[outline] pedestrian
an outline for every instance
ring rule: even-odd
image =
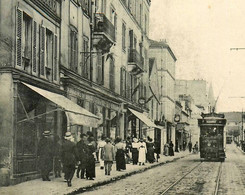
[[[94,145],[94,140],[92,136],[88,137],[87,151],[87,155],[86,170],[86,179],[93,180],[94,180],[95,176],[95,165],[96,153],[95,155],[96,147]]]
[[[178,149],[179,143],[177,139],[176,141],[175,148],[175,152],[179,152],[179,147]]]
[[[87,146],[87,135],[83,133],[84,134],[80,134],[80,136],[81,140],[76,144],[76,156],[77,160],[79,163],[76,174],[77,176],[77,178],[79,178],[80,170],[81,172],[80,178],[83,179],[85,178],[86,165],[87,159],[87,155],[88,151]]]
[[[137,138],[133,138],[132,146],[131,153],[132,151],[132,155],[133,165],[137,165],[138,163],[139,149],[138,139]]]
[[[146,161],[146,155],[147,151],[146,144],[141,137],[139,144],[138,143],[139,150],[139,154],[138,159],[139,165],[144,165]]]
[[[75,146],[76,146],[74,142],[72,142],[73,138],[71,132],[66,132],[64,137],[64,141],[62,147],[61,154],[63,166],[64,177],[67,182],[68,187],[70,187],[72,186],[71,182],[75,172],[76,159]]]
[[[105,171],[105,175],[110,175],[113,162],[114,158],[115,160],[114,148],[112,144],[111,145],[111,140],[108,138],[106,138],[105,141],[106,143],[104,147],[104,159]]]
[[[194,152],[197,153],[198,153],[198,142],[196,142],[194,146]]]
[[[192,142],[190,140],[188,144],[189,151],[191,154],[192,148]]]
[[[115,141],[116,142],[118,142],[115,145],[115,153],[116,165],[116,169],[117,171],[126,170],[125,154],[125,146],[122,142],[122,139],[119,137],[117,137]]]
[[[37,155],[38,155],[39,162],[39,166],[43,182],[44,181],[50,181],[49,174],[52,171],[53,167],[53,157],[54,153],[53,148],[54,150],[54,145],[53,141],[50,136],[51,134],[51,132],[47,130],[43,132],[43,136],[40,141],[38,145]]]
[[[172,141],[170,141],[169,148],[169,154],[170,156],[174,156],[174,149],[173,151],[174,145]]]
[[[54,138],[54,173],[56,178],[59,177],[61,177],[61,169],[62,171],[61,162],[61,148],[60,137],[57,135],[55,135]]]
[[[103,161],[104,156],[103,158],[104,153],[104,149],[105,143],[106,145],[105,138],[106,138],[104,134],[102,134],[101,139],[98,143],[97,149],[98,151],[98,158],[100,165],[100,169],[104,169],[104,159]]]
[[[186,141],[183,141],[183,149],[185,152],[186,148]]]
[[[164,155],[167,156],[169,155],[169,144],[167,143],[165,144],[164,145]]]
[[[131,153],[132,145],[131,138],[129,137],[127,137],[126,142],[126,149],[125,147],[126,153],[126,163],[129,164],[132,159],[131,160],[132,154]]]
[[[146,157],[147,155],[147,160],[149,163],[153,163],[155,160],[154,152],[155,148],[152,138],[148,137],[148,142],[146,144],[147,148],[147,152]]]
[[[155,147],[154,151],[156,155],[156,162],[158,162],[158,160],[160,157],[160,143],[156,138],[154,142],[154,147]]]

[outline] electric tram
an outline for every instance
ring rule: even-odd
[[[198,124],[200,128],[200,158],[206,160],[210,160],[221,161],[221,162],[225,161],[226,156],[225,155],[225,131],[226,119],[224,118],[224,114],[219,114],[212,112],[214,113],[202,114],[202,119],[198,119]]]

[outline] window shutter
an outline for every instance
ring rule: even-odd
[[[76,32],[74,32],[74,43],[75,41],[74,48],[74,69],[77,73],[78,69],[78,37]]]
[[[134,41],[134,37],[133,30],[131,30],[129,31],[130,43],[130,49],[134,49],[133,48],[134,44],[133,46]]]
[[[21,67],[22,69],[22,30],[23,16],[23,12],[17,8],[16,13],[16,65],[17,67]]]
[[[98,53],[97,58],[97,82],[98,84],[102,84],[102,54],[100,53]]]
[[[45,76],[45,29],[44,27],[40,25],[40,74],[41,76]]]
[[[73,52],[74,46],[74,35],[73,31],[70,31],[70,41],[71,45],[70,46],[71,50],[70,55],[71,53],[70,62],[70,69],[73,70],[74,60],[74,50]]]
[[[37,24],[34,20],[33,25],[33,54],[32,54],[33,56],[32,61],[33,59],[32,66],[32,71],[35,75],[37,72],[37,55],[36,57],[37,53]]]
[[[58,65],[58,48],[57,39],[57,35],[54,35],[54,39],[53,50],[54,55],[53,66],[53,78],[56,82],[57,81]]]
[[[124,84],[123,78],[123,74],[124,70],[123,72],[123,67],[121,67],[120,76],[120,93],[123,97],[123,82]]]

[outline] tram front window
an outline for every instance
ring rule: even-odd
[[[207,136],[216,136],[218,133],[218,128],[215,126],[209,126],[207,127],[203,127],[201,133],[202,135]]]

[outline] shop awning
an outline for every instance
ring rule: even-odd
[[[69,99],[62,95],[58,94],[39,88],[26,83],[22,82],[24,85],[36,92],[45,98],[51,101],[56,104],[60,107],[65,111],[68,118],[70,124],[75,125],[82,125],[92,127],[98,127],[98,123],[100,123],[100,118],[87,110],[81,107]]]
[[[158,128],[158,126],[154,124],[155,123],[151,121],[150,118],[149,118],[144,114],[129,108],[128,108],[132,113],[133,114],[144,123],[149,127]]]

